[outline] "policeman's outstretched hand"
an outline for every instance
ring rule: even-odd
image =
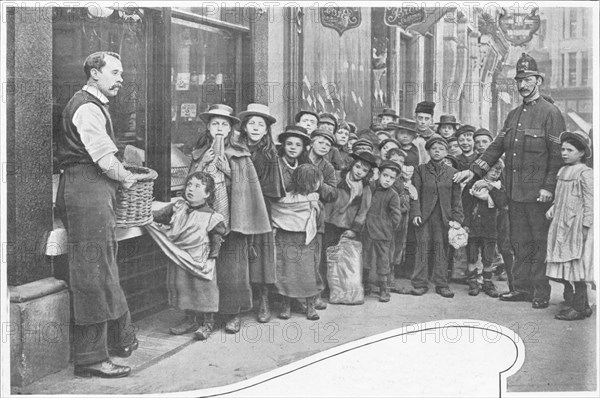
[[[469,181],[474,177],[474,173],[470,170],[466,170],[455,173],[453,177],[453,182],[456,183],[465,183]]]
[[[422,220],[420,216],[417,216],[413,218],[413,225],[417,226],[418,227],[422,225]]]
[[[542,189],[541,188],[539,192],[539,196],[537,199],[538,202],[543,203],[551,202],[553,198],[553,194],[550,192],[546,190]]]

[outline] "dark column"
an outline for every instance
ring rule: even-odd
[[[254,71],[252,80],[249,83],[254,85],[254,98],[243,98],[244,104],[244,109],[247,103],[254,102],[269,105],[269,92],[270,90],[268,78],[268,49],[269,19],[267,13],[261,14],[254,11],[254,15],[249,15],[250,21],[254,22],[250,25],[251,33],[251,42],[253,58]],[[283,32],[279,32],[276,34],[283,34]],[[243,91],[250,93],[250,90]]]
[[[52,228],[52,44],[51,8],[27,8],[9,9],[7,17],[7,86],[7,163],[6,167],[7,189],[7,243],[5,247],[7,260],[9,285],[19,285],[51,276],[51,268],[44,254],[47,235]]]

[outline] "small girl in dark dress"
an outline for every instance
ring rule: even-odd
[[[319,257],[317,233],[319,225],[322,220],[322,206],[317,192],[322,182],[323,177],[317,167],[308,163],[298,166],[293,175],[290,192],[281,200],[272,204],[272,217],[277,254],[277,279],[276,286],[279,292],[283,297],[283,307],[279,317],[288,320],[291,316],[291,298],[306,299],[307,309],[307,320],[318,320],[319,316],[315,308],[315,300],[323,285],[319,272]]]

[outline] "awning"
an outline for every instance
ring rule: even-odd
[[[587,122],[580,116],[574,111],[571,111],[567,112],[568,115],[579,128],[580,129],[584,132],[588,134],[592,126],[591,124]]]

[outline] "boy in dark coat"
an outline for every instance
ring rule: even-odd
[[[392,251],[394,232],[399,229],[402,218],[402,213],[399,195],[392,187],[396,179],[400,176],[401,170],[397,164],[388,160],[384,160],[379,167],[380,176],[378,180],[374,182],[371,188],[372,192],[372,200],[367,216],[363,233],[363,284],[367,285],[369,272],[372,266],[376,266],[380,290],[380,302],[389,302],[390,298],[389,288],[387,281],[391,272],[390,266],[392,257]]]
[[[446,298],[451,298],[455,294],[448,288],[447,262],[448,240],[448,232],[450,227],[459,228],[463,220],[460,185],[452,182],[452,178],[457,170],[445,164],[443,160],[447,153],[448,144],[444,138],[434,137],[427,142],[426,148],[431,158],[429,162],[418,167],[413,176],[413,184],[417,190],[419,197],[415,200],[411,200],[410,216],[415,227],[417,239],[417,256],[412,277],[413,289],[409,292],[414,295],[424,295],[428,290],[428,269],[429,261],[428,256],[432,254],[433,273],[432,277],[437,293]]]

